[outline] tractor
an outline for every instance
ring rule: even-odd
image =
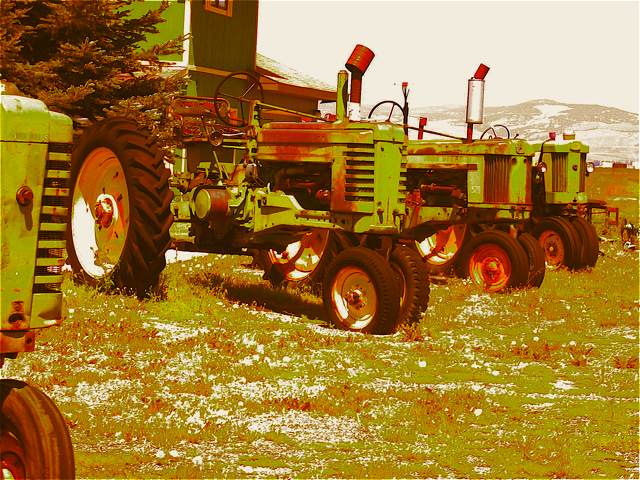
[[[366,47],[358,44],[337,77],[336,114],[332,120],[264,103],[260,81],[249,72],[228,74],[219,84],[213,98],[177,97],[167,115],[176,121],[177,131],[188,153],[181,169],[175,169],[170,179],[154,140],[136,132],[133,123],[123,119],[109,119],[95,124],[75,149],[72,157],[70,221],[67,234],[69,257],[75,275],[91,282],[108,281],[140,293],[153,286],[164,265],[173,213],[186,218],[189,249],[202,252],[261,256],[281,253],[313,238],[321,250],[334,252],[316,272],[327,317],[336,327],[364,333],[385,334],[393,332],[400,323],[418,321],[428,303],[429,283],[423,259],[413,245],[418,241],[448,227],[463,208],[459,205],[429,206],[415,200],[415,192],[407,192],[408,152],[404,127],[388,122],[373,122],[359,118],[363,76],[375,54]],[[275,110],[304,117],[306,121],[266,121]],[[190,203],[172,203],[172,190]],[[110,133],[120,128],[129,132],[121,136]],[[267,277],[274,270],[269,263]]]
[[[550,132],[549,137],[537,147],[538,152],[536,174],[532,184],[534,203],[532,230],[544,250],[547,268],[554,269],[563,266],[572,270],[577,270],[595,267],[599,253],[599,239],[592,221],[594,213],[604,213],[608,210],[605,202],[587,199],[585,186],[587,177],[594,172],[594,164],[587,161],[588,146],[576,140],[574,133],[568,132],[556,139],[556,132]]]
[[[482,64],[468,82],[467,115],[467,136],[463,138],[426,129],[423,121],[418,128],[408,126],[408,84],[403,84],[404,105],[388,100],[381,101],[371,109],[367,118],[379,118],[378,110],[387,105],[387,114],[382,123],[391,123],[395,109],[402,114],[407,154],[405,194],[405,203],[412,213],[416,208],[428,212],[439,208],[448,209],[453,215],[438,218],[428,216],[418,221],[440,222],[441,229],[418,240],[413,246],[421,255],[432,278],[456,272],[459,276],[469,277],[488,292],[506,291],[514,288],[539,287],[545,275],[544,252],[526,227],[532,216],[533,206],[531,183],[536,171],[533,162],[537,147],[523,140],[511,137],[507,127],[497,126],[486,129],[478,139],[473,139],[473,125],[482,123],[484,80],[489,68]],[[314,282],[337,249],[333,238],[326,232],[317,231],[279,252],[271,251],[260,258],[272,282]],[[418,129],[418,140],[408,140],[408,129]],[[424,133],[439,135],[441,139],[423,140]],[[504,129],[504,139],[495,132]]]
[[[2,193],[0,215],[2,219],[2,243],[0,341],[0,368],[7,359],[15,359],[20,353],[34,351],[38,330],[61,324],[64,316],[62,283],[62,268],[65,262],[65,235],[68,217],[67,199],[69,190],[70,166],[73,133],[71,119],[59,113],[50,112],[42,102],[17,95],[9,95],[3,83],[0,112],[0,158]],[[1,379],[0,384],[0,457],[3,478],[74,478],[73,448],[65,420],[51,399],[37,388],[19,380]]]

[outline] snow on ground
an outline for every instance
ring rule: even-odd
[[[165,254],[167,264],[172,263],[179,261],[185,261],[194,258],[208,255],[208,253],[202,252],[178,251],[173,249],[169,249]]]
[[[555,117],[560,113],[571,108],[565,105],[561,105],[541,104],[534,107],[542,113],[538,118],[542,117],[545,118]]]

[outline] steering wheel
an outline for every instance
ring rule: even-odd
[[[395,107],[398,107],[401,113],[403,113],[403,121],[404,119],[404,115],[403,108],[400,104],[395,101],[391,100],[384,100],[374,105],[374,106],[370,111],[367,118],[371,118],[375,110],[379,107],[385,104],[391,104],[392,106],[386,121],[389,122],[391,118],[394,111]]]
[[[215,92],[214,99],[222,98],[235,100],[239,107],[239,116],[236,118],[231,116],[230,108],[225,108],[217,102],[213,103],[216,114],[221,122],[229,126],[237,128],[243,128],[249,126],[250,118],[245,119],[244,104],[248,104],[254,100],[264,101],[264,95],[263,88],[258,77],[249,72],[233,72],[222,79]],[[224,91],[238,91],[233,86],[241,81],[246,81],[246,87],[240,95],[229,94]],[[247,110],[247,117],[250,112]]]
[[[495,130],[495,128],[501,128],[505,130],[506,134],[506,139],[510,139],[511,138],[510,131],[505,125],[500,124],[496,124],[496,125],[491,126],[484,130],[481,135],[479,139],[484,139],[485,134],[489,133],[487,132],[492,132],[492,135],[489,136],[489,139],[500,138],[504,138],[498,136]]]

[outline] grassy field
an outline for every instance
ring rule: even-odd
[[[74,442],[78,477],[560,477],[639,478],[638,431],[639,414],[638,373],[639,253],[622,251],[619,242],[602,242],[604,255],[590,273],[549,272],[541,288],[504,295],[488,295],[462,279],[432,286],[430,306],[419,325],[382,338],[338,331],[326,325],[319,298],[301,290],[272,290],[258,272],[244,266],[248,258],[212,255],[169,265],[163,277],[164,299],[138,300],[64,283],[69,314],[63,326],[40,333],[36,351],[4,364],[3,376],[28,380],[50,394],[66,417]],[[637,170],[631,188],[617,195],[624,199],[635,195],[635,206],[624,206],[637,215]]]

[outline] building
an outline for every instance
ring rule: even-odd
[[[258,0],[170,0],[168,9],[163,13],[166,23],[160,25],[160,32],[150,37],[147,44],[157,44],[186,34],[183,56],[165,57],[173,69],[188,69],[190,81],[187,95],[212,97],[222,78],[235,71],[248,71],[257,75],[264,90],[264,102],[309,114],[317,113],[319,101],[335,101],[335,91],[333,87],[287,67],[257,52],[258,18]],[[132,15],[136,17],[160,6],[161,0],[146,0],[131,5]],[[233,94],[243,90],[242,82],[226,82],[234,91],[226,92]],[[291,115],[270,113],[268,117],[275,118],[285,116],[292,120]]]

